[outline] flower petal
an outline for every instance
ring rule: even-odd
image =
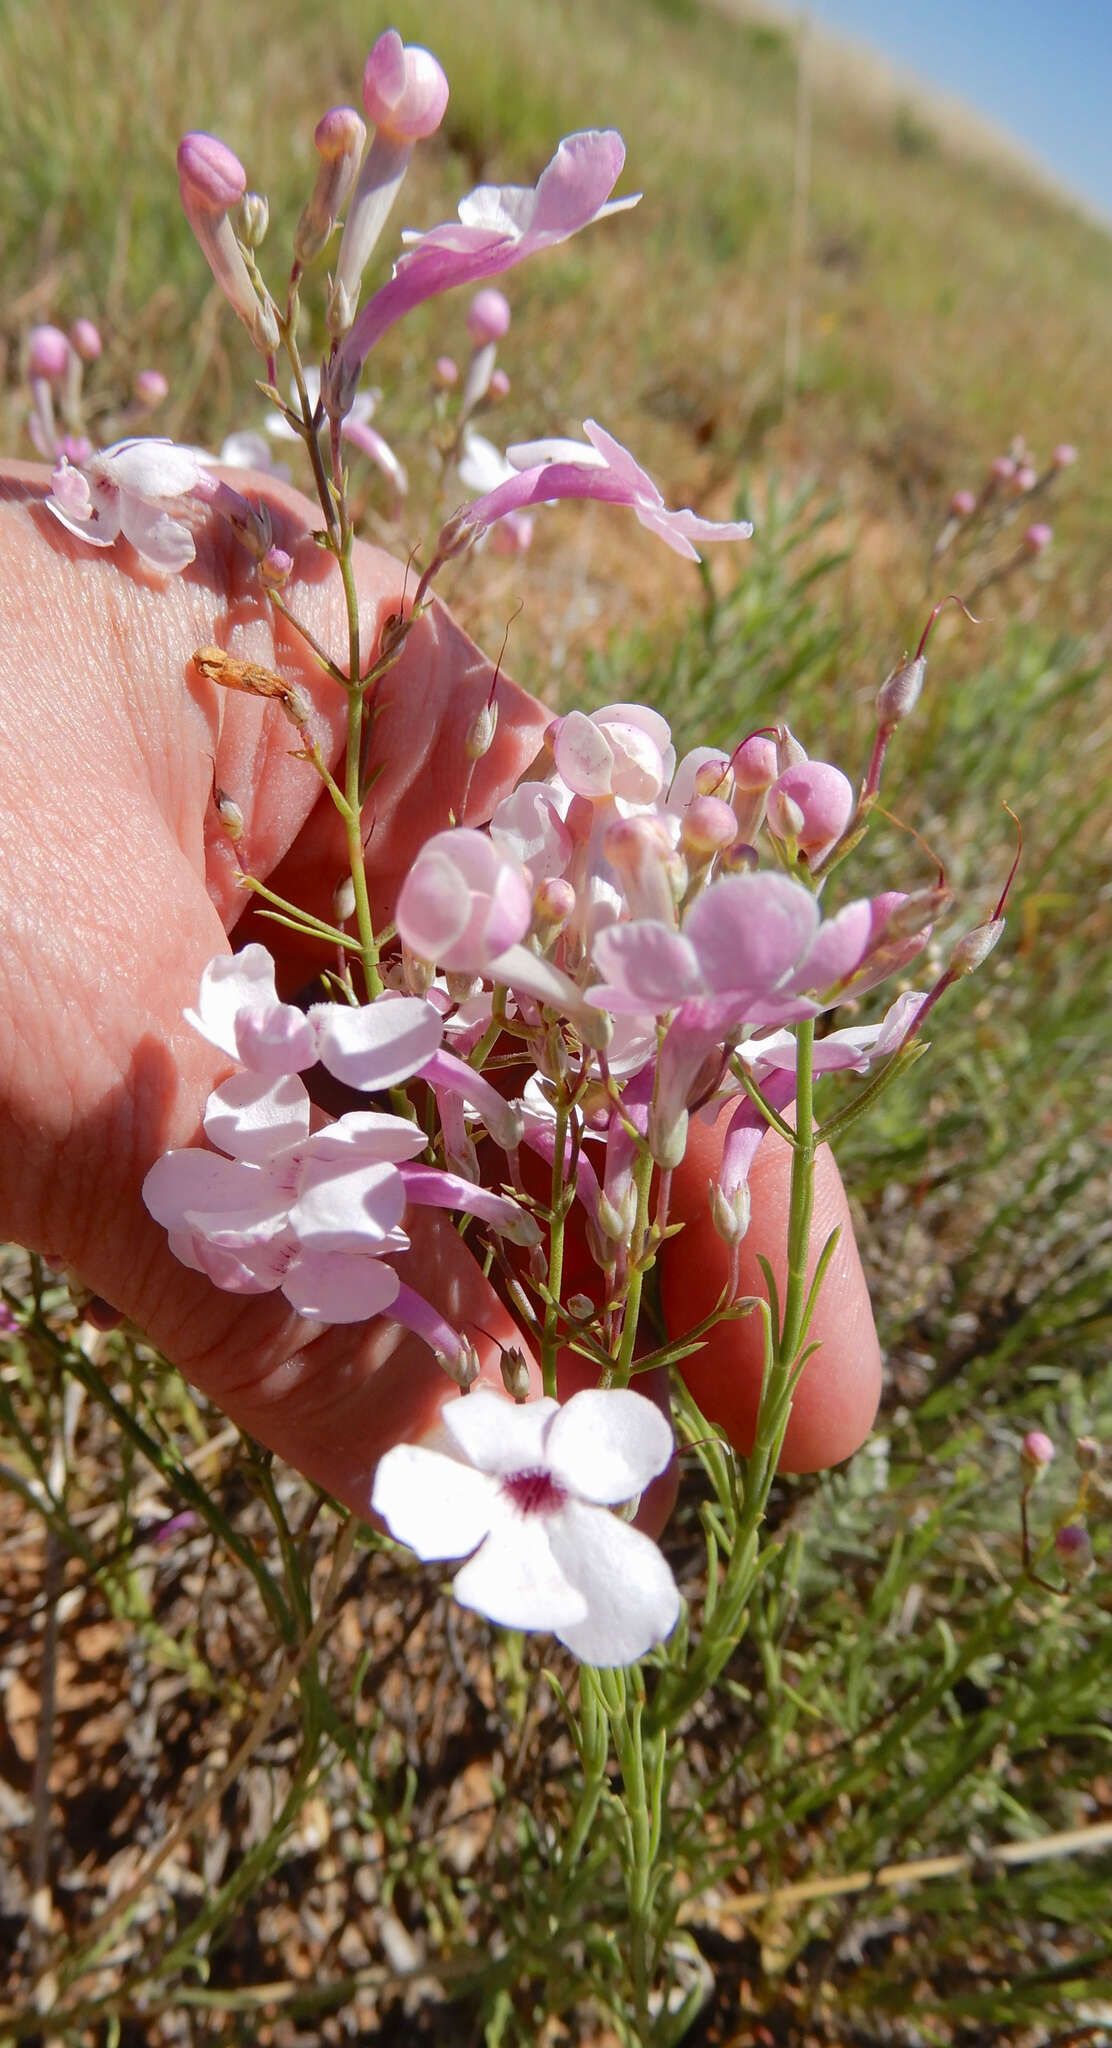
[[[581,1589],[588,1612],[581,1623],[557,1625],[559,1638],[585,1663],[603,1667],[631,1664],[668,1636],[679,1618],[681,1598],[670,1568],[652,1539],[602,1508],[570,1501],[560,1515],[548,1518],[547,1525],[553,1557],[571,1585]]]
[[[510,1509],[499,1515],[497,1524],[473,1558],[456,1577],[453,1589],[457,1602],[482,1613],[501,1626],[535,1630],[559,1630],[587,1620],[589,1610],[585,1593],[569,1581],[554,1555],[550,1538],[559,1516],[523,1516]]]
[[[202,972],[197,1010],[186,1008],[184,1018],[206,1039],[234,1060],[239,1060],[236,1036],[236,1018],[241,1009],[258,1009],[277,1004],[273,959],[262,944],[250,944],[234,955],[220,955],[208,963]]]
[[[309,1099],[306,1089],[294,1074],[284,1075],[276,1081],[258,1073],[246,1072],[233,1076],[209,1095],[204,1118],[204,1130],[210,1142],[235,1159],[262,1165],[306,1140],[309,1132]]]
[[[464,1400],[450,1402],[442,1412],[443,1425],[463,1456],[479,1470],[494,1475],[548,1468],[545,1446],[547,1428],[558,1411],[558,1403],[546,1397],[519,1405],[489,1389],[477,1388]]]
[[[120,526],[123,533],[143,559],[165,574],[178,573],[194,560],[196,551],[193,535],[183,522],[174,518],[162,508],[128,492],[120,492]]]
[[[393,1268],[383,1259],[356,1253],[302,1251],[288,1266],[281,1283],[283,1293],[297,1311],[304,1317],[338,1323],[363,1321],[388,1310],[396,1296],[400,1284]]]
[[[685,922],[685,934],[695,949],[709,991],[717,995],[745,989],[759,994],[776,988],[812,946],[819,924],[819,907],[809,890],[791,877],[767,872],[730,876],[711,885],[698,900]]]
[[[401,1443],[387,1452],[377,1465],[370,1505],[381,1516],[396,1539],[408,1545],[424,1561],[467,1556],[488,1535],[497,1497],[496,1483],[486,1475],[444,1454],[421,1446]]]
[[[443,1022],[433,1005],[418,997],[387,997],[357,1008],[336,1004],[315,1006],[310,1014],[315,1025],[320,1059],[335,1077],[351,1087],[371,1091],[389,1088],[413,1075],[440,1046]]]
[[[384,1239],[401,1223],[406,1201],[405,1188],[396,1166],[387,1160],[345,1162],[309,1158],[299,1176],[297,1199],[290,1207],[289,1224],[303,1247],[321,1252],[371,1252],[381,1248]]]
[[[673,1432],[663,1414],[648,1398],[632,1389],[584,1389],[563,1405],[552,1421],[546,1439],[547,1462],[553,1478],[573,1494],[593,1503],[624,1502],[642,1491],[668,1464],[674,1452]]]

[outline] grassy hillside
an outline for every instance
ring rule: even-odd
[[[312,126],[326,105],[355,98],[366,46],[387,20],[437,51],[453,83],[445,129],[417,160],[398,213],[406,225],[441,220],[479,179],[531,182],[563,132],[618,125],[642,204],[508,280],[515,320],[502,356],[514,383],[489,431],[506,441],[599,418],[634,449],[673,502],[724,516],[741,500],[759,524],[753,546],[697,575],[609,507],[559,508],[541,519],[531,556],[457,577],[452,596],[472,626],[531,687],[565,701],[644,696],[667,712],[685,744],[786,717],[811,751],[861,772],[875,690],[944,592],[983,580],[973,560],[928,561],[950,498],[1022,434],[1041,463],[1065,441],[1081,456],[1038,504],[1054,546],[978,596],[974,629],[953,608],[939,619],[924,693],[851,888],[928,882],[941,860],[959,900],[930,960],[995,903],[1022,819],[1025,855],[1003,946],[937,1013],[936,1048],[843,1148],[890,1373],[875,1444],[841,1474],[776,1490],[780,1547],[719,1701],[689,1732],[690,1812],[674,1815],[680,1945],[694,1939],[719,1982],[690,2042],[1043,2044],[1107,2022],[1109,1856],[1108,1675],[1112,1625],[1107,1470],[1089,1493],[1099,1573],[1069,1601],[1023,1578],[1016,1450],[1026,1428],[1046,1427],[1061,1451],[1044,1495],[1067,1512],[1077,1434],[1112,1440],[1109,1334],[1109,618],[1112,613],[1109,237],[971,133],[955,134],[920,106],[856,90],[853,69],[811,53],[809,183],[799,192],[797,33],[731,0],[400,0],[388,15],[301,0],[0,0],[0,329],[8,354],[5,446],[26,454],[16,372],[27,326],[91,312],[108,339],[101,390],[153,362],[172,380],[162,430],[208,442],[261,416],[247,343],[216,297],[178,208],[173,150],[186,127],[219,131],[272,200],[271,244],[282,251],[313,173]],[[327,1516],[127,1336],[90,1340],[61,1283],[10,1254],[5,1284],[39,1293],[50,1334],[34,1352],[9,1338],[0,1375],[0,1522],[9,1563],[0,1614],[14,1673],[0,1793],[31,1784],[43,1575],[68,1570],[61,1667],[66,1749],[53,1845],[54,1940],[66,2043],[214,2041],[613,2042],[598,2016],[621,1983],[620,1900],[602,1851],[571,1983],[536,1947],[568,1746],[537,1652],[506,1650],[492,1679],[483,1631],[454,1621],[379,1551],[362,1558],[356,1596],[274,1734],[142,1897],[104,1962],[83,1942],[182,1817],[182,1776],[239,1737],[272,1645],[275,1600],[294,1630],[320,1580]],[[425,417],[428,358],[464,346],[462,304],[427,307],[381,350],[382,427],[401,439]],[[23,1804],[10,1792],[16,1846],[0,1904],[15,1944],[0,2033],[39,2034],[27,1984],[54,1985],[43,1939],[16,1940],[30,1885]],[[751,1891],[970,1850],[962,1867],[862,1895],[754,1904]],[[43,1515],[38,1478],[79,1381],[88,1405],[63,1507]],[[166,1554],[142,1551],[142,1529],[186,1504],[196,1521]],[[406,1980],[407,1968],[462,1990],[459,2021]],[[1003,1868],[987,1851],[1050,1841],[1048,1860]],[[698,1475],[685,1475],[676,1555],[693,1531]],[[1013,549],[1023,515],[997,537],[996,561]]]

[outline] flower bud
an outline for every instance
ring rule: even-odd
[[[563,928],[574,914],[576,903],[576,893],[572,885],[561,877],[548,877],[539,884],[533,898],[533,927],[542,940],[554,937],[557,931]]]
[[[1078,458],[1078,452],[1074,444],[1062,443],[1055,447],[1051,458],[1052,466],[1056,469],[1063,469],[1075,463]]]
[[[802,744],[785,725],[778,729],[776,745],[778,770],[782,772],[788,768],[795,767],[807,761],[808,755]]]
[[[501,1375],[507,1392],[516,1403],[521,1404],[528,1400],[530,1392],[530,1376],[528,1363],[523,1352],[515,1345],[502,1350],[500,1362]]]
[[[730,760],[723,756],[718,760],[708,760],[703,762],[696,771],[694,779],[694,794],[699,797],[716,797],[728,802],[734,786],[734,777]],[[774,779],[774,769],[768,780]],[[766,782],[762,787],[768,787]]]
[[[677,1169],[681,1164],[686,1152],[689,1118],[686,1108],[681,1110],[668,1127],[664,1128],[651,1109],[649,1115],[647,1137],[649,1149],[656,1164],[667,1171]]]
[[[891,672],[882,685],[876,700],[878,723],[884,731],[896,726],[912,712],[919,698],[925,676],[926,656],[920,655],[911,660],[906,661]]]
[[[828,763],[807,760],[786,768],[769,790],[767,802],[767,820],[769,828],[778,838],[794,840],[803,852],[809,855],[821,853],[838,839],[845,830],[854,809],[854,792],[849,780],[840,770]]]
[[[44,324],[31,329],[28,347],[28,370],[31,377],[53,383],[62,379],[66,373],[70,355],[70,345],[64,333],[55,326]]]
[[[604,1191],[600,1197],[598,1208],[598,1223],[603,1236],[614,1244],[622,1243],[630,1234],[635,1218],[635,1191],[630,1191],[634,1193],[634,1205],[631,1213],[623,1215],[622,1211]]]
[[[424,47],[404,45],[397,31],[390,29],[379,36],[366,61],[363,79],[363,100],[368,119],[395,139],[412,143],[432,135],[441,124],[449,96],[448,80],[438,61]]]
[[[502,366],[496,366],[492,371],[490,376],[487,394],[489,398],[501,401],[508,395],[511,388],[510,378]]]
[[[1028,527],[1023,536],[1023,547],[1033,556],[1040,555],[1050,544],[1053,537],[1053,528],[1045,522],[1036,522]]]
[[[86,317],[79,317],[73,324],[70,331],[70,339],[74,349],[80,358],[86,362],[96,361],[102,353],[102,342],[101,337],[94,323]]]
[[[302,266],[312,261],[325,247],[344,208],[357,175],[366,140],[366,126],[357,111],[349,107],[338,107],[329,111],[317,125],[313,139],[320,158],[315,185],[298,223],[294,238],[294,257]]]
[[[955,491],[951,499],[949,508],[951,517],[962,521],[970,516],[976,508],[976,499],[974,493],[966,488]]]
[[[269,223],[269,204],[265,196],[254,192],[245,192],[239,207],[239,238],[246,247],[254,249],[260,246],[265,237]]]
[[[1004,455],[996,458],[991,465],[990,476],[995,482],[1008,482],[1013,478],[1017,465],[1012,457]]]
[[[1093,1546],[1087,1529],[1081,1523],[1064,1524],[1056,1533],[1054,1543],[1057,1560],[1068,1583],[1080,1585],[1094,1568]]]
[[[1032,465],[1026,463],[1016,469],[1013,481],[1013,488],[1017,494],[1022,494],[1031,490],[1038,481],[1038,473]]]
[[[145,408],[151,408],[164,401],[168,394],[169,388],[168,381],[158,369],[148,368],[139,372],[135,378],[134,391],[136,402]]]
[[[584,1323],[589,1322],[595,1315],[595,1305],[591,1297],[584,1293],[574,1293],[568,1297],[566,1305],[568,1313],[574,1320]]]
[[[736,836],[737,822],[731,806],[721,798],[713,796],[697,796],[688,806],[683,815],[681,827],[681,844],[685,852],[704,860],[732,845]]]
[[[333,892],[332,903],[333,915],[337,923],[344,924],[354,915],[356,904],[354,883],[350,874],[340,878]]]
[[[511,308],[504,294],[494,287],[485,287],[476,294],[470,305],[466,320],[467,331],[478,347],[504,338],[511,322]]]
[[[294,566],[292,557],[287,551],[274,544],[268,547],[259,564],[259,571],[262,582],[267,589],[278,590],[288,581]]]
[[[1021,1462],[1034,1478],[1039,1476],[1053,1461],[1056,1454],[1053,1442],[1045,1432],[1035,1429],[1025,1434],[1020,1453]]]
[[[246,173],[236,156],[218,138],[197,132],[186,135],[178,146],[177,159],[181,197],[186,215],[215,279],[230,304],[248,328],[257,346],[268,351],[278,347],[278,328],[273,306],[260,300],[248,272],[230,220],[230,209],[243,199],[246,191]]]
[[[750,736],[738,747],[730,758],[729,765],[733,773],[736,788],[750,794],[767,791],[776,779],[780,769],[776,742],[768,735],[757,733]]]
[[[1004,929],[1004,917],[997,917],[963,935],[957,942],[952,952],[948,971],[951,978],[973,972],[983,964],[998,943]]]
[[[759,867],[760,863],[758,851],[745,840],[738,838],[720,856],[721,870],[726,874],[748,873],[755,872]]]
[[[448,390],[455,386],[459,378],[459,367],[450,356],[442,355],[436,359],[433,371],[433,382],[439,389]]]

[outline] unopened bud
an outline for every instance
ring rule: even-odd
[[[621,1209],[604,1193],[600,1197],[598,1208],[598,1225],[604,1237],[616,1245],[626,1239],[632,1228],[634,1216],[623,1216]]]
[[[807,761],[808,757],[806,750],[786,725],[778,729],[776,746],[778,767],[781,774],[787,768],[794,768]]]
[[[539,884],[533,897],[533,926],[539,937],[549,939],[568,922],[574,913],[576,905],[576,893],[572,885],[561,877],[549,877]]]
[[[1067,1581],[1072,1584],[1081,1584],[1093,1569],[1093,1547],[1089,1533],[1083,1524],[1071,1523],[1063,1526],[1056,1532],[1054,1543],[1057,1560]]]
[[[523,1352],[515,1345],[502,1350],[500,1362],[501,1375],[507,1392],[516,1403],[521,1404],[529,1400],[530,1388],[530,1376],[528,1364]]]
[[[251,333],[256,345],[269,351],[277,347],[279,337],[275,309],[269,301],[261,301],[252,282],[229,217],[229,210],[245,198],[246,174],[237,157],[217,138],[197,131],[184,137],[178,148],[177,162],[182,203],[191,227],[220,288]]]
[[[488,752],[494,740],[498,722],[498,704],[489,700],[477,713],[470,726],[464,740],[464,752],[467,759],[478,760]]]
[[[1055,447],[1051,459],[1052,464],[1055,469],[1062,469],[1072,465],[1078,460],[1078,452],[1074,444],[1062,443]]]
[[[466,318],[467,332],[478,346],[498,341],[504,337],[511,323],[511,308],[504,294],[495,287],[485,287],[476,294],[471,303]]]
[[[734,777],[730,761],[724,756],[717,760],[709,760],[702,763],[694,774],[694,794],[699,797],[716,797],[728,802],[734,786]]]
[[[474,519],[470,506],[463,506],[443,526],[437,539],[435,550],[436,559],[442,563],[466,552],[483,531],[481,524]]]
[[[307,694],[296,685],[290,685],[281,700],[283,712],[298,731],[303,730],[308,723],[311,716],[312,706]]]
[[[967,489],[960,489],[954,492],[950,502],[950,515],[954,518],[963,520],[971,516],[976,506],[976,499],[974,493]]]
[[[266,551],[259,564],[260,577],[265,588],[275,590],[282,588],[288,580],[293,570],[293,559],[287,551],[273,544]]]
[[[355,914],[356,900],[354,883],[350,874],[341,877],[333,892],[332,903],[333,916],[338,924],[345,924]]]
[[[998,943],[1004,929],[1004,917],[997,917],[965,934],[958,940],[952,952],[948,970],[951,976],[962,975],[976,971],[989,956]]]
[[[566,1305],[568,1313],[575,1321],[585,1323],[590,1321],[595,1313],[595,1305],[591,1297],[584,1293],[574,1293],[568,1297]]]
[[[31,329],[28,346],[28,368],[30,376],[54,383],[65,377],[70,355],[70,345],[64,333],[55,326],[44,324]]]
[[[918,701],[925,676],[926,658],[921,655],[900,665],[889,674],[877,694],[876,705],[879,726],[886,730],[896,726],[911,713]]]
[[[70,339],[74,349],[84,362],[95,362],[102,354],[102,341],[98,330],[93,322],[86,317],[79,317],[73,324],[70,330]]]
[[[442,67],[429,51],[419,46],[404,45],[398,32],[391,29],[380,35],[367,58],[363,78],[363,100],[368,119],[392,137],[412,143],[432,135],[440,125],[448,103],[449,85]]]
[[[950,903],[953,893],[948,886],[941,885],[912,892],[897,900],[884,922],[880,932],[879,945],[882,950],[927,931]]]
[[[1056,1454],[1053,1442],[1045,1432],[1036,1429],[1028,1432],[1024,1438],[1020,1453],[1021,1463],[1031,1472],[1032,1476],[1037,1476],[1053,1462]]]
[[[736,750],[730,760],[736,787],[750,795],[766,791],[776,779],[782,765],[787,766],[788,762],[781,764],[777,744],[769,735],[757,733],[747,738]],[[796,758],[806,759],[800,748]]]
[[[749,873],[757,870],[760,864],[758,852],[749,842],[737,838],[723,853],[720,858],[721,867],[725,874]]]
[[[749,1227],[751,1208],[751,1199],[748,1181],[740,1184],[732,1195],[728,1195],[719,1184],[710,1183],[710,1203],[712,1220],[717,1233],[728,1246],[733,1246],[744,1237]]]
[[[1016,469],[1013,481],[1013,488],[1017,494],[1022,494],[1031,490],[1038,481],[1037,471],[1031,464],[1025,464]]]
[[[501,401],[509,394],[511,387],[511,381],[505,369],[500,366],[496,366],[491,373],[488,386],[487,396],[491,399]]]
[[[168,381],[161,372],[152,367],[139,372],[135,378],[134,393],[136,401],[145,408],[152,408],[163,401],[168,394],[169,388]]]
[[[477,1380],[480,1370],[480,1361],[475,1347],[467,1340],[461,1340],[459,1352],[453,1357],[439,1351],[435,1353],[438,1363],[465,1395]]]
[[[1051,543],[1053,536],[1053,528],[1045,522],[1035,522],[1027,528],[1023,536],[1023,545],[1030,554],[1036,556],[1044,551]]]
[[[991,466],[990,475],[993,480],[999,482],[1008,482],[1013,478],[1017,466],[1013,458],[1005,455],[995,458]]]
[[[245,828],[245,819],[241,808],[235,800],[217,786],[214,790],[214,801],[223,830],[230,841],[235,845],[242,839]]]
[[[1096,1470],[1102,1461],[1102,1446],[1094,1437],[1083,1436],[1076,1439],[1074,1446],[1074,1455],[1079,1468],[1086,1472]]]
[[[731,806],[719,796],[696,796],[683,814],[681,829],[681,844],[685,852],[707,859],[732,844],[736,835],[737,822]]]
[[[785,769],[769,791],[767,802],[767,821],[770,830],[782,839],[792,839],[808,855],[820,852],[838,840],[848,824],[854,809],[854,791],[848,779],[836,766],[820,761],[806,760]]]
[[[459,367],[450,356],[442,355],[436,359],[433,371],[433,383],[441,389],[448,390],[455,386],[459,378]]]
[[[314,143],[321,159],[314,188],[299,220],[294,239],[294,257],[301,265],[311,262],[324,248],[348,199],[358,171],[366,139],[366,125],[354,108],[338,107],[325,114],[314,131]]]
[[[650,1110],[647,1137],[648,1146],[655,1163],[666,1171],[677,1169],[682,1162],[686,1151],[689,1119],[687,1110],[683,1108],[667,1128],[662,1128]]]
[[[265,237],[269,223],[269,203],[265,196],[254,192],[246,192],[239,204],[239,237],[246,247],[254,249],[260,246]]]

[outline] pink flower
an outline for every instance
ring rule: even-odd
[[[455,1598],[505,1627],[553,1631],[584,1663],[603,1666],[631,1664],[669,1634],[679,1618],[681,1600],[671,1572],[653,1541],[606,1510],[640,1493],[667,1464],[673,1452],[672,1430],[652,1402],[632,1390],[583,1390],[562,1406],[547,1398],[515,1406],[491,1391],[477,1390],[442,1409],[444,1450],[403,1443],[387,1453],[377,1468],[371,1502],[395,1536],[424,1559],[471,1557],[455,1580]]]
[[[163,439],[127,439],[92,456],[82,469],[63,459],[54,472],[47,507],[66,529],[94,547],[108,547],[121,533],[150,565],[166,574],[181,571],[195,558],[195,544],[189,527],[166,510],[168,502],[180,499],[204,483],[206,470],[196,453]]]
[[[203,971],[197,1010],[186,1010],[186,1019],[210,1043],[257,1074],[270,1078],[302,1071],[320,1061],[339,1081],[371,1093],[389,1088],[417,1073],[441,1045],[442,1021],[434,1006],[421,998],[385,995],[373,1003],[357,1007],[329,1003],[313,1005],[307,1013],[277,1000],[273,960],[263,945],[251,944],[235,955],[217,956]]]
[[[621,137],[612,131],[589,131],[564,139],[534,188],[480,186],[459,202],[459,219],[412,236],[391,280],[373,296],[355,322],[340,351],[337,382],[330,408],[340,417],[347,409],[364,359],[388,328],[416,305],[457,285],[472,284],[505,272],[538,251],[557,245],[591,222],[634,205],[637,199],[608,200],[626,158]]]
[[[452,534],[480,533],[512,512],[565,498],[590,498],[632,507],[639,522],[679,554],[698,561],[695,543],[751,538],[752,522],[716,522],[705,520],[689,509],[669,511],[657,486],[625,447],[592,420],[583,424],[589,442],[551,441],[517,445],[508,454],[519,473],[467,507],[451,523]]]

